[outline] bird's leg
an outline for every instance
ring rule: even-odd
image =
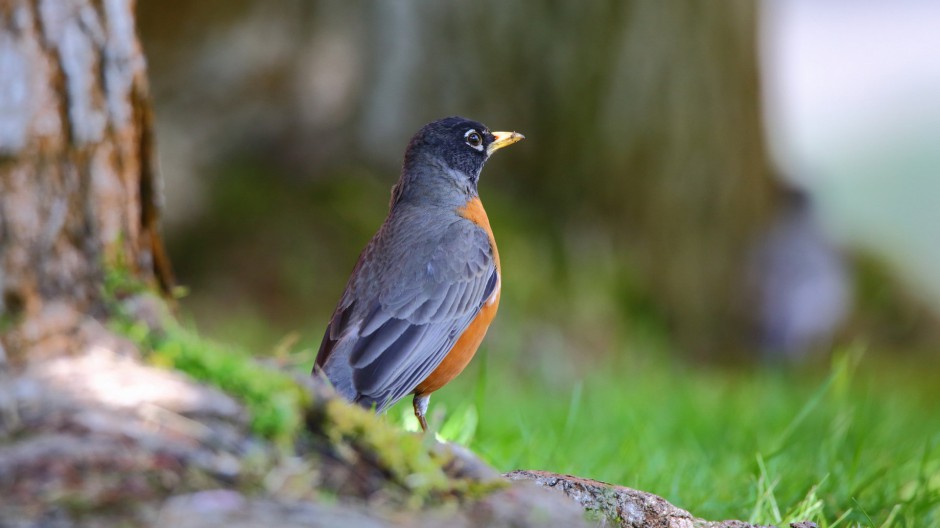
[[[423,432],[427,432],[428,426],[425,416],[428,406],[430,395],[415,394],[413,401],[414,413],[419,422]]]

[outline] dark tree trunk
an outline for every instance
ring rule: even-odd
[[[169,270],[158,233],[157,183],[152,150],[151,115],[144,59],[135,31],[134,0],[6,0],[0,3],[0,268],[2,344],[11,357],[20,359],[26,349],[71,331],[86,314],[95,314],[100,307],[101,287],[106,268],[120,266],[141,279],[169,285]],[[55,338],[56,347],[68,343]]]

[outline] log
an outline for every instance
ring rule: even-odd
[[[565,475],[542,471],[517,470],[504,475],[513,482],[526,481],[533,482],[543,488],[552,490],[576,502],[587,511],[596,515],[603,526],[618,526],[624,528],[774,528],[736,520],[710,521],[694,517],[691,513],[673,505],[661,497],[650,493],[634,489],[570,475]],[[817,528],[815,523],[804,521],[789,524],[790,528]]]

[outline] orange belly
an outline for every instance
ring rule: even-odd
[[[489,326],[497,312],[500,296],[501,283],[498,282],[493,297],[487,301],[443,360],[433,372],[417,386],[413,393],[420,395],[429,394],[441,388],[462,372],[475,354],[481,343]],[[500,272],[500,261],[493,234],[487,215],[479,198],[474,198],[457,211],[458,214],[483,228],[489,237],[497,272]]]
[[[464,369],[474,356],[482,341],[490,324],[494,318],[498,308],[500,293],[498,289],[494,294],[495,298],[483,306],[480,311],[457,341],[445,358],[431,374],[416,387],[414,394],[423,395],[429,394],[441,388],[458,375]]]

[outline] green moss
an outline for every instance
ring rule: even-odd
[[[345,443],[354,444],[366,452],[374,453],[382,467],[388,470],[394,480],[408,488],[421,493],[450,488],[450,480],[442,470],[442,460],[432,455],[417,435],[404,433],[386,424],[380,423],[371,412],[347,404],[338,399],[327,403],[326,432],[333,445],[340,445]]]
[[[181,370],[196,379],[213,385],[242,401],[251,414],[251,427],[255,433],[274,440],[283,445],[288,445],[296,435],[301,424],[302,409],[309,403],[309,396],[289,375],[262,367],[250,356],[234,347],[223,345],[206,339],[174,322],[169,322],[161,333],[150,332],[147,337],[152,349],[148,357],[153,363]]]
[[[406,432],[383,420],[378,420],[370,411],[339,400],[331,400],[325,404],[324,431],[333,447],[339,453],[360,452],[373,454],[377,464],[388,472],[390,480],[407,491],[409,506],[416,507],[439,503],[450,498],[470,499],[480,497],[508,485],[501,480],[485,481],[457,478],[448,474],[447,467],[453,460],[453,454],[445,449],[435,449],[432,445],[435,441],[433,436]]]
[[[617,526],[621,526],[623,521],[618,512],[618,499],[617,492],[612,488],[603,488],[598,496],[596,496],[593,505],[586,507],[585,512],[586,519],[606,525]]]
[[[159,321],[160,328],[151,328],[128,313],[123,301],[133,297],[153,295],[145,284],[135,278],[124,268],[111,266],[106,272],[103,293],[103,298],[112,315],[111,322],[112,329],[134,341],[152,364],[182,371],[195,379],[217,387],[240,400],[250,413],[252,431],[285,447],[290,445],[301,427],[303,410],[309,403],[309,394],[292,379],[290,375],[260,366],[250,355],[236,347],[221,344],[201,337],[194,330],[184,327],[168,314]],[[154,295],[153,302],[156,306],[162,305],[162,301]]]

